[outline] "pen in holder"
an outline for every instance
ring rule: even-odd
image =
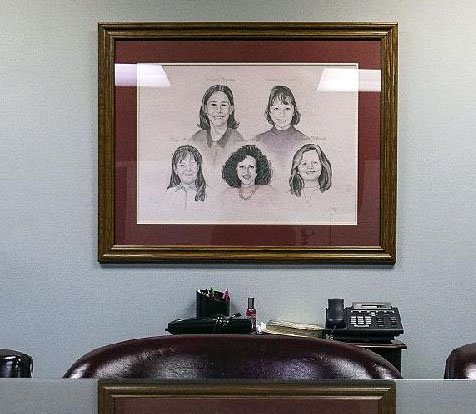
[[[218,315],[229,316],[230,312],[230,301],[229,296],[227,290],[225,293],[211,289],[207,290],[197,290],[196,295],[196,317],[212,317]]]

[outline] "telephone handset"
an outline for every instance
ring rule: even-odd
[[[328,308],[326,311],[326,328],[331,329],[341,328],[345,327],[344,314],[344,300],[335,298],[333,299],[328,299]]]
[[[352,307],[344,308],[344,299],[329,299],[326,311],[326,332],[329,337],[343,341],[390,341],[396,336],[404,333],[398,309],[393,307],[387,302],[353,302]]]

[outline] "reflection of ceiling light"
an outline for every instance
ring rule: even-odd
[[[170,83],[164,70],[161,64],[138,64],[137,67],[138,81],[138,85],[144,87],[170,87]]]
[[[130,86],[153,87],[170,87],[170,83],[161,64],[115,64],[115,86]]]
[[[366,91],[381,92],[381,70],[358,70],[354,68],[324,68],[320,81],[317,88],[319,92],[349,92]]]
[[[115,64],[115,86],[136,86],[136,64]]]
[[[359,70],[359,91],[380,92],[381,90],[381,70]]]

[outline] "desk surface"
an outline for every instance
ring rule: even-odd
[[[36,378],[30,379],[20,378],[15,380],[9,379],[0,379],[0,413],[5,414],[34,413],[55,414],[97,414],[98,396],[98,381],[94,379],[73,380],[69,379],[46,379]],[[450,413],[465,414],[474,414],[476,403],[476,380],[410,379],[396,379],[397,414],[446,414]]]

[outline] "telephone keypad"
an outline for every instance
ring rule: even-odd
[[[355,310],[350,313],[350,324],[355,328],[375,328],[379,329],[386,328],[396,328],[398,325],[398,320],[393,310],[375,311],[355,311]]]
[[[370,327],[372,322],[372,315],[366,312],[365,313],[357,312],[352,312],[351,315],[351,325],[355,327],[362,328],[366,328]]]

